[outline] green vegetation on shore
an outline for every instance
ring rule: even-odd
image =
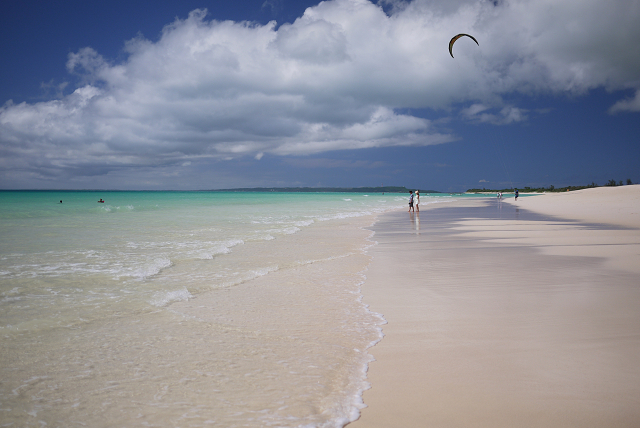
[[[560,192],[573,191],[583,189],[601,187],[594,182],[590,184],[585,186],[569,186],[557,188],[552,185],[545,187],[534,188],[527,186],[517,189],[521,192],[526,193]],[[480,189],[475,188],[465,191],[468,193],[498,193],[496,192],[509,193],[514,192],[515,188],[495,189],[488,189],[484,188]],[[623,181],[616,182],[615,180],[610,180],[603,186],[623,186]],[[626,181],[626,185],[630,185],[634,183],[628,178]]]
[[[273,187],[223,189],[215,189],[209,191],[218,192],[312,192],[316,193],[321,192],[333,192],[356,193],[407,193],[412,190],[402,186],[382,186],[380,187],[368,187],[346,188],[324,187],[285,187],[283,188]],[[426,190],[418,189],[423,193],[442,193],[434,190]]]

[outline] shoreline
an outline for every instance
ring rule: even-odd
[[[383,327],[384,339],[367,351],[376,359],[369,364],[368,379],[372,388],[363,393],[364,407],[360,419],[348,425],[356,428],[401,426],[468,427],[611,426],[628,427],[640,424],[640,368],[636,365],[640,357],[640,269],[637,262],[640,254],[640,185],[614,188],[599,188],[511,200],[461,200],[444,205],[424,206],[419,215],[396,212],[381,215],[374,227],[376,245],[368,250],[373,259],[361,290],[371,311],[382,314],[387,322]]]
[[[218,426],[341,426],[359,416],[362,391],[367,388],[366,368],[371,356],[365,350],[380,339],[380,319],[365,308],[360,291],[370,259],[366,252],[376,211],[400,209],[398,198],[356,198],[351,195],[265,195],[248,199],[234,195],[166,194],[136,193],[107,197],[108,206],[98,206],[86,193],[64,198],[65,205],[50,209],[51,194],[13,194],[3,224],[4,249],[2,298],[3,361],[0,397],[4,405],[3,423],[21,426],[58,423],[91,425]]]

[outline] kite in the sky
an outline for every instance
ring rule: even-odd
[[[464,36],[466,36],[470,38],[479,46],[479,44],[476,39],[472,36],[468,34],[463,34],[461,33],[452,38],[449,43],[449,52],[453,59],[453,56],[452,49],[455,42],[460,38]]]

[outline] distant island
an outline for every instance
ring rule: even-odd
[[[417,189],[408,189],[402,186],[382,186],[380,187],[364,187],[348,188],[326,187],[268,187],[246,188],[224,189],[219,189],[207,190],[213,192],[289,192],[308,193],[331,192],[356,193],[408,193],[411,191]],[[426,190],[418,189],[422,193],[443,193],[435,190]]]

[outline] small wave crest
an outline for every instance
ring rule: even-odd
[[[270,272],[274,272],[278,270],[280,268],[277,266],[271,266],[263,268],[252,271],[254,275],[254,278],[264,276],[270,273]]]
[[[235,239],[224,242],[219,243],[207,249],[201,251],[197,258],[206,260],[210,260],[219,255],[231,253],[231,248],[238,245],[244,244],[244,241],[239,239]]]
[[[279,271],[279,265],[272,265],[256,269],[242,272],[237,272],[231,276],[228,280],[223,282],[218,285],[218,287],[232,287],[255,279],[270,274],[268,273]]]
[[[288,235],[298,233],[296,232],[300,231],[300,228],[293,226],[295,227],[289,227],[282,230],[283,233]]]
[[[326,221],[351,218],[365,216],[373,213],[370,211],[363,211],[359,212],[344,212],[336,213],[332,215],[328,215],[316,218],[319,221]]]
[[[129,275],[139,280],[143,280],[155,275],[161,272],[161,270],[171,266],[172,264],[171,259],[164,257],[160,257],[153,260],[149,264],[139,267]]]
[[[152,300],[151,304],[158,307],[163,307],[168,305],[173,302],[186,301],[193,297],[191,293],[185,288],[181,288],[183,289],[157,293]]]

